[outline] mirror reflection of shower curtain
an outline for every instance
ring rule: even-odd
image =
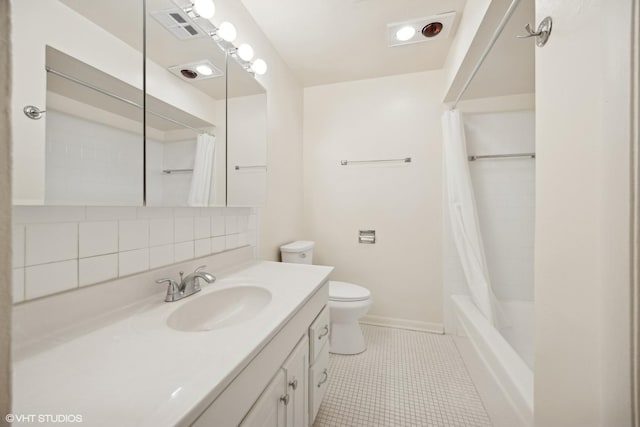
[[[190,206],[204,207],[209,206],[211,200],[215,198],[215,187],[212,182],[215,175],[214,165],[215,163],[215,136],[203,133],[198,135],[192,179],[187,204]]]
[[[475,304],[487,319],[496,327],[503,326],[504,319],[498,306],[498,302],[491,288],[490,281],[480,229],[468,162],[463,123],[459,110],[452,110],[444,113],[442,119],[445,178],[447,190],[448,207],[453,237],[471,296]]]

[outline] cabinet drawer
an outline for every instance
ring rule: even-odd
[[[311,424],[314,421],[326,392],[329,382],[328,362],[329,356],[327,344],[320,353],[316,362],[310,369],[309,376],[309,407]]]
[[[313,365],[318,357],[320,351],[328,341],[330,330],[330,324],[329,307],[325,306],[323,310],[318,315],[309,328],[310,350],[310,365]]]

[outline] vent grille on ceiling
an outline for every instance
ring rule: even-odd
[[[195,26],[186,14],[181,9],[175,8],[177,9],[172,9],[157,11],[152,11],[150,14],[157,22],[169,31],[176,37],[181,40],[185,40],[202,37],[206,34],[196,26]]]

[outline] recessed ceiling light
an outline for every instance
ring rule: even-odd
[[[404,42],[409,40],[413,38],[416,33],[416,29],[412,26],[407,26],[404,26],[397,30],[396,35],[395,35],[397,40],[400,41]]]
[[[201,64],[196,67],[196,71],[201,74],[207,76],[213,74],[213,71],[210,66],[209,66],[205,64]]]
[[[448,12],[436,15],[387,24],[387,38],[389,46],[395,46],[443,40],[452,36],[456,17],[456,12]]]

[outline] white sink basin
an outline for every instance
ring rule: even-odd
[[[234,287],[212,292],[208,294],[195,296],[193,300],[185,304],[170,315],[167,321],[168,326],[175,330],[188,332],[207,331],[232,326],[252,318],[268,305],[272,297],[271,293],[266,289],[254,286],[234,286]]]

